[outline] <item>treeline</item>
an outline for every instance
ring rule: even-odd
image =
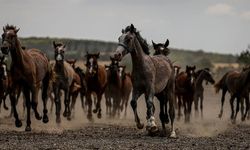
[[[108,61],[110,56],[111,56],[117,46],[117,43],[113,42],[100,41],[94,40],[81,40],[77,39],[57,38],[45,38],[32,37],[28,38],[21,38],[21,44],[27,48],[37,48],[42,50],[47,53],[47,55],[53,60],[54,51],[52,41],[60,41],[65,43],[67,47],[66,57],[68,58],[83,59],[87,51],[91,53],[100,52],[102,57],[100,59],[104,61]],[[181,49],[171,48],[171,52],[169,56],[174,63],[180,65],[183,67],[188,64],[189,65],[195,65],[199,67],[212,67],[212,63],[234,63],[237,61],[237,57],[233,55],[229,54],[224,54],[208,53],[201,50],[197,51],[193,51]],[[123,62],[129,65],[130,60],[127,56]],[[151,46],[151,54],[153,54],[153,49]]]

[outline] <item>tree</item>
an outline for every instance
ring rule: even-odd
[[[237,62],[241,64],[246,65],[250,64],[250,45],[248,45],[248,48],[244,51],[241,52],[237,59]]]

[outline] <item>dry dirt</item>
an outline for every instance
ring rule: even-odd
[[[183,118],[175,123],[176,125],[176,131],[178,138],[174,139],[170,139],[169,137],[164,137],[160,134],[152,137],[148,135],[145,129],[140,130],[136,129],[131,107],[128,107],[128,114],[126,118],[122,115],[120,118],[114,119],[106,119],[105,112],[104,98],[103,101],[103,118],[101,119],[94,118],[94,122],[91,123],[86,120],[86,113],[80,108],[80,99],[78,99],[74,118],[70,122],[63,118],[60,125],[56,125],[54,112],[50,113],[50,120],[48,124],[44,124],[40,121],[35,120],[33,115],[32,118],[32,132],[24,132],[25,125],[25,121],[23,120],[23,125],[20,129],[15,127],[13,118],[6,118],[9,112],[1,109],[0,118],[0,149],[68,149],[159,149],[231,149],[250,149],[250,120],[243,123],[238,119],[236,125],[231,124],[229,119],[230,113],[229,108],[228,95],[224,107],[224,114],[222,120],[217,117],[219,112],[220,104],[220,94],[215,95],[214,90],[211,85],[205,88],[204,113],[203,120],[201,117],[195,118],[195,114],[192,114],[191,123],[187,124],[184,124]],[[138,105],[139,115],[145,123],[145,105],[144,98],[141,97]],[[21,102],[19,104],[19,111],[23,119]],[[158,118],[158,108],[155,115],[160,128],[160,122]],[[155,100],[155,105],[158,106],[159,104],[157,100]],[[47,105],[50,106],[50,101]],[[42,103],[40,100],[40,106]],[[42,112],[40,107],[40,112]]]

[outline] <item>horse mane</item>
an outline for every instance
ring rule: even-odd
[[[4,28],[6,30],[17,30],[16,26],[7,24]]]
[[[135,28],[135,31],[134,32],[143,50],[145,54],[149,55],[150,53],[148,44],[146,40],[147,39],[142,38],[142,36],[141,36],[139,31]],[[130,26],[127,26],[125,29],[125,33],[129,31],[130,31]]]

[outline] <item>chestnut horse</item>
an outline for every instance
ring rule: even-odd
[[[98,59],[100,55],[100,53],[94,54],[89,54],[87,51],[86,58],[86,75],[85,77],[87,85],[86,99],[88,104],[88,111],[87,118],[91,121],[93,120],[92,116],[92,100],[91,96],[93,92],[94,93],[97,95],[97,101],[95,109],[93,111],[95,113],[97,113],[97,117],[100,118],[101,118],[101,102],[102,96],[105,90],[107,83],[107,74],[104,66],[98,64]]]
[[[22,123],[18,116],[16,108],[16,102],[15,91],[18,86],[21,86],[26,100],[27,114],[26,121],[27,125],[26,126],[25,131],[31,131],[30,109],[31,105],[35,113],[36,119],[41,120],[42,118],[37,110],[38,100],[38,93],[41,81],[43,85],[42,93],[43,107],[43,122],[46,123],[48,122],[47,109],[47,90],[50,78],[51,70],[50,71],[49,61],[47,57],[44,53],[36,49],[22,50],[20,42],[17,36],[18,29],[14,26],[6,25],[3,29],[4,33],[2,35],[2,46],[1,48],[2,52],[6,52],[10,51],[11,57],[12,59],[10,71],[13,83],[11,88],[10,97],[12,107],[14,112],[15,122],[16,127],[21,127]],[[32,96],[30,99],[30,92]]]
[[[223,107],[225,99],[225,95],[227,91],[229,92],[231,96],[230,100],[231,110],[231,117],[232,123],[235,123],[236,121],[237,114],[239,110],[239,104],[244,98],[245,100],[246,107],[245,114],[243,114],[241,120],[244,121],[247,115],[249,108],[249,99],[250,79],[250,67],[249,67],[247,68],[246,68],[240,72],[236,71],[231,71],[227,72],[215,85],[214,84],[216,91],[217,94],[221,88],[222,90],[221,105],[221,109],[219,114],[219,118],[221,118],[223,114]],[[236,114],[235,112],[234,114],[234,99],[237,98]]]
[[[186,70],[185,72],[181,72],[176,78],[176,98],[178,98],[178,118],[180,118],[181,114],[181,107],[183,104],[184,108],[185,122],[190,122],[190,118],[192,105],[194,97],[195,87],[195,66],[186,66]]]
[[[121,110],[122,112],[124,108],[124,117],[126,117],[127,113],[127,107],[129,99],[130,93],[131,95],[132,88],[132,84],[131,77],[130,73],[126,73],[126,66],[119,66],[119,76],[120,76],[122,81],[121,94]]]
[[[201,69],[197,71],[196,72],[195,74],[196,78],[195,83],[195,88],[194,101],[196,116],[198,112],[198,104],[200,99],[200,105],[201,117],[203,117],[203,101],[204,97],[203,92],[204,94],[204,88],[202,84],[204,80],[208,83],[208,82],[212,84],[216,83],[215,82],[215,81],[212,76],[212,75],[209,70],[209,68],[203,68],[205,69]]]
[[[68,121],[69,120],[71,115],[70,102],[70,92],[74,93],[72,94],[73,98],[76,98],[74,91],[78,90],[78,87],[76,90],[72,91],[73,87],[74,89],[75,77],[76,73],[75,72],[71,65],[65,61],[64,60],[65,47],[67,47],[62,43],[56,43],[54,40],[53,43],[55,53],[54,57],[55,59],[55,63],[52,63],[52,68],[55,74],[55,78],[53,82],[53,90],[55,98],[54,99],[56,107],[56,122],[59,123],[61,122],[60,114],[61,108],[60,89],[64,91],[64,98],[65,110],[63,114],[64,117],[67,117]]]
[[[132,60],[132,67],[133,65],[132,73],[132,77],[133,89],[132,96],[131,105],[133,109],[136,123],[138,128],[141,129],[143,128],[143,124],[141,124],[140,119],[137,112],[137,100],[144,92],[147,109],[147,124],[146,128],[149,133],[154,133],[157,129],[154,116],[154,106],[153,99],[155,95],[160,101],[160,118],[162,125],[163,130],[165,133],[165,123],[169,122],[168,118],[167,105],[169,102],[169,113],[171,121],[171,133],[170,137],[177,137],[174,128],[174,119],[175,115],[174,104],[174,70],[171,61],[167,57],[160,55],[153,56],[149,56],[149,48],[147,42],[141,37],[139,32],[134,27],[132,23],[131,26],[126,27],[126,29],[122,31],[122,35],[119,37],[119,41],[118,46],[114,55],[118,59],[122,59],[126,54],[130,53]]]

